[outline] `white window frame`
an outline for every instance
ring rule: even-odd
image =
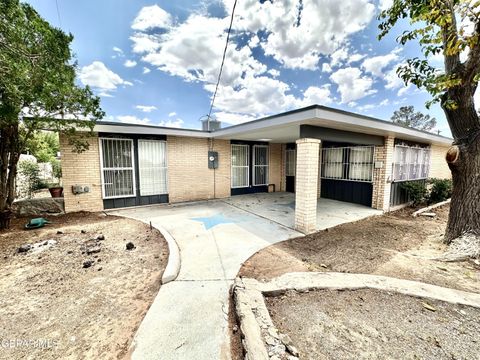
[[[164,140],[141,139],[140,139],[137,142],[138,145],[139,161],[138,169],[140,178],[139,181],[140,196],[148,196],[165,195],[169,193],[168,182],[168,149],[167,142]],[[165,181],[166,183],[165,192],[160,193],[156,194],[146,195],[142,195],[141,181],[140,166],[140,142],[159,142],[164,144],[165,148],[165,166],[161,168],[165,169]]]
[[[134,144],[133,139],[123,138],[101,137],[99,140],[100,167],[101,168],[102,196],[103,200],[104,199],[129,198],[137,196],[136,191],[136,182],[135,165],[134,148]],[[132,165],[131,167],[111,168],[105,168],[103,162],[103,140],[114,140],[129,141],[131,144],[131,153]],[[133,195],[105,196],[105,185],[104,170],[132,170],[132,177]]]
[[[431,148],[427,147],[414,146],[410,146],[401,144],[394,145],[394,150],[392,166],[392,177],[394,182],[399,182],[419,180],[426,180],[429,176],[431,165]],[[406,178],[403,179],[398,177],[399,174],[396,174],[395,169],[396,165],[399,165],[399,169],[400,168],[405,165]],[[397,148],[399,152],[401,148],[406,150],[405,162],[399,161],[401,162],[396,161],[397,155]],[[421,150],[421,154],[419,156],[420,162],[416,163],[411,161],[413,152],[413,150]],[[418,168],[417,175],[421,176],[411,177],[411,166],[417,166]],[[422,166],[427,166],[427,171],[424,177],[422,170]],[[425,160],[426,154],[428,154],[428,159],[426,163],[424,162]]]
[[[243,147],[247,149],[247,157],[246,155],[247,161],[247,165],[237,166],[239,165],[233,165],[233,161],[232,160],[231,167],[231,187],[232,189],[239,188],[246,188],[250,187],[250,161],[251,163],[250,154],[250,146],[245,144],[231,144],[231,154],[233,150],[233,147]],[[247,184],[244,186],[234,186],[233,183],[233,169],[236,168],[247,168]]]
[[[269,153],[269,146],[267,145],[253,145],[253,165],[252,163],[253,169],[253,177],[252,182],[253,182],[252,186],[265,186],[269,184],[269,162],[270,158]],[[255,164],[255,158],[256,160],[255,154],[255,150],[259,148],[265,148],[266,150],[266,165],[259,165]],[[257,167],[265,167],[266,169],[265,177],[266,183],[262,183],[258,184],[256,182],[256,176],[255,178],[256,171],[255,171]]]

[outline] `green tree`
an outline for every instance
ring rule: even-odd
[[[435,127],[437,123],[435,118],[431,117],[420,112],[415,112],[414,106],[403,106],[394,112],[391,118],[392,122],[403,126],[410,127],[425,131],[430,131]]]
[[[433,98],[426,105],[439,102],[445,114],[454,139],[454,145],[448,150],[446,158],[452,173],[453,190],[445,241],[448,243],[465,232],[471,231],[480,232],[480,183],[479,179],[480,169],[480,120],[474,105],[474,96],[480,75],[480,0],[394,0],[392,6],[380,14],[380,39],[387,35],[403,19],[410,20],[410,26],[396,39],[402,46],[411,41],[420,44],[424,57],[409,58],[405,65],[400,67],[397,72],[406,84],[411,83],[429,92]],[[444,69],[438,69],[427,60],[436,54],[442,54],[444,61]]]
[[[93,129],[95,121],[103,117],[98,99],[89,88],[81,88],[75,84],[76,68],[70,47],[73,36],[53,27],[41,17],[30,5],[22,3],[17,0],[1,0],[0,5],[0,229],[9,225],[11,205],[15,197],[15,188],[14,183],[17,172],[17,166],[20,153],[24,150],[26,142],[37,130],[47,128],[58,131],[63,130],[69,135],[73,135],[78,127]],[[88,145],[85,138],[70,137],[72,144],[77,151],[83,150]]]
[[[30,138],[26,139],[25,147],[24,151],[25,151],[36,157],[37,161],[42,163],[54,161],[59,151],[59,140],[58,133],[52,132],[42,131],[38,131],[33,134]]]

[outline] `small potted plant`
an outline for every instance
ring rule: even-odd
[[[55,160],[51,162],[53,175],[59,182],[57,182],[49,184],[49,191],[53,199],[54,198],[63,197],[63,188],[60,183],[62,175],[61,166],[59,161],[55,159]]]
[[[54,198],[63,197],[63,187],[58,183],[51,183],[48,188],[50,193],[53,199]]]

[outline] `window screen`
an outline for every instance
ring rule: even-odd
[[[231,188],[249,187],[249,145],[243,145],[233,144],[231,147]]]
[[[253,169],[254,173],[253,181],[253,185],[257,186],[260,185],[268,185],[268,168],[269,164],[268,153],[268,145],[253,145],[254,159],[254,165]]]
[[[415,147],[403,145],[396,145],[395,147],[393,169],[393,177],[394,181],[402,181],[424,179],[428,177],[430,165],[430,149],[428,148]]]
[[[130,139],[116,139],[100,138],[102,155],[101,159],[102,173],[102,185],[104,198],[113,198],[135,196],[135,184],[133,160],[133,141]]]
[[[286,151],[286,176],[295,176],[296,170],[296,150],[290,149]]]
[[[165,141],[151,140],[138,140],[139,171],[140,195],[145,196],[167,194],[167,156],[166,143]]]
[[[373,170],[374,146],[349,146],[351,147],[322,148],[322,157],[321,176],[322,178],[365,182],[372,182]]]

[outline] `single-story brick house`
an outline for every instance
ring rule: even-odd
[[[453,139],[397,125],[390,122],[318,105],[314,105],[245,123],[208,131],[98,121],[88,150],[80,154],[72,152],[65,134],[60,136],[65,208],[67,212],[83,210],[94,211],[114,208],[219,198],[258,192],[279,191],[295,192],[295,224],[300,231],[309,232],[315,229],[317,197],[322,197],[356,203],[387,211],[407,201],[399,185],[402,181],[411,180],[424,181],[428,177],[449,178],[451,173],[443,157]]]

